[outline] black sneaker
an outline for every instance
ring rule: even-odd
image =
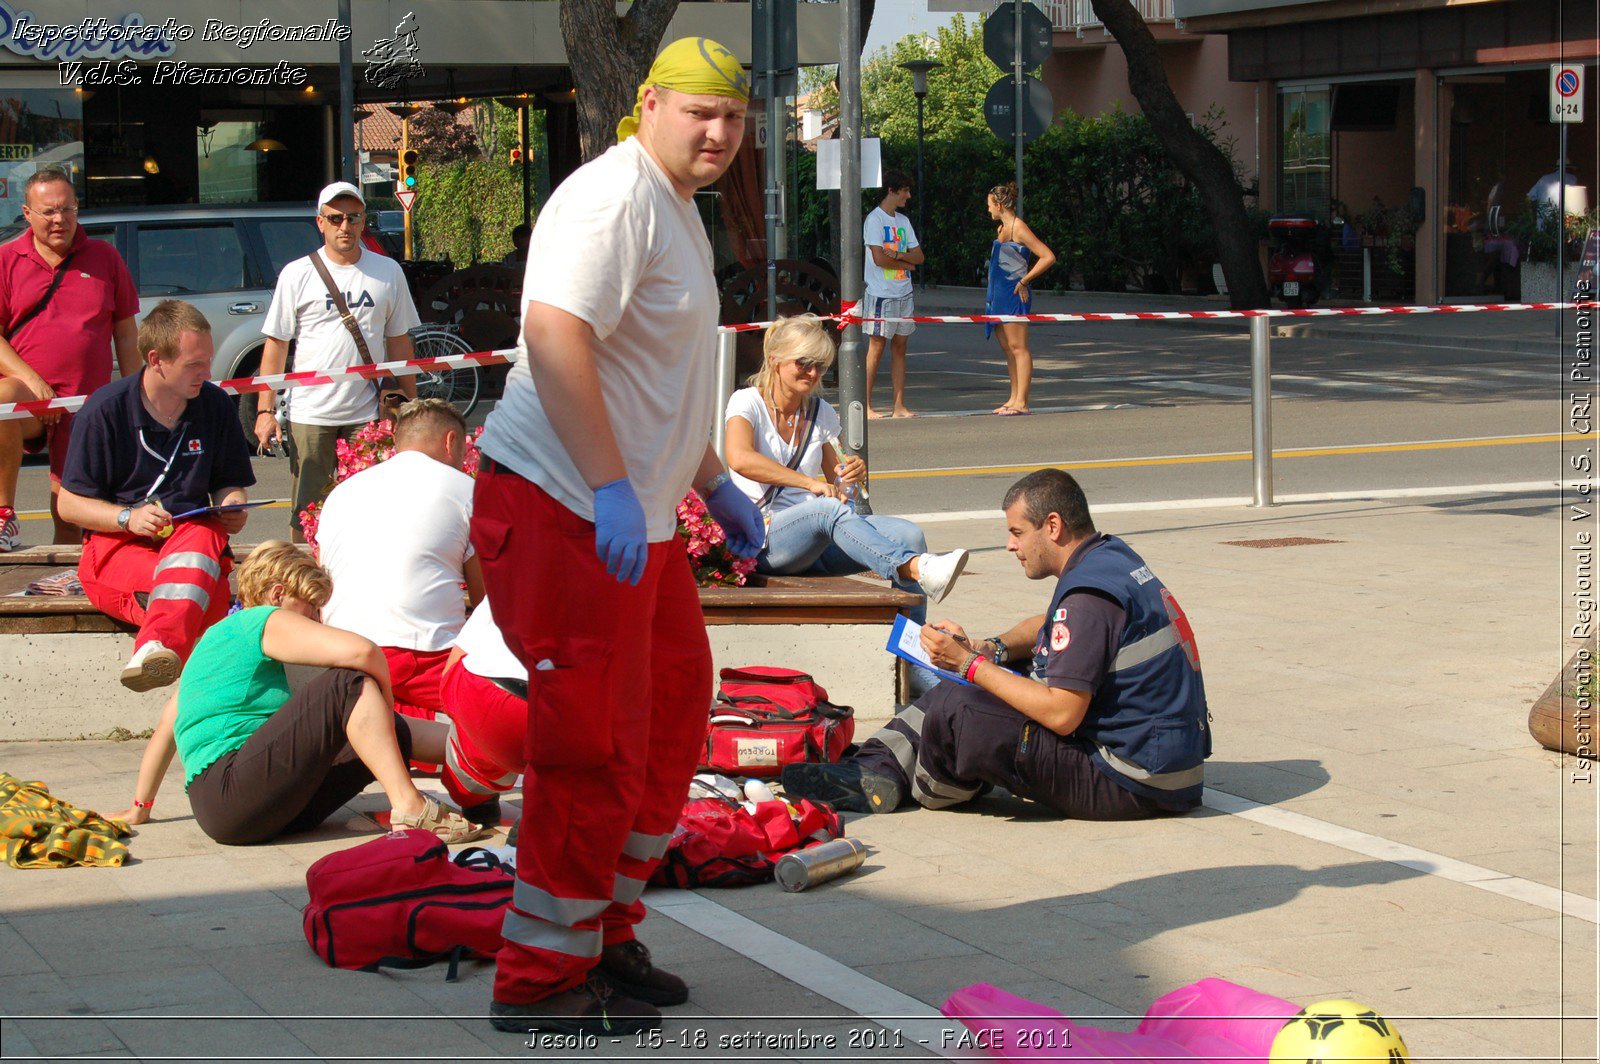
[[[611,985],[617,992],[656,1006],[672,1006],[684,1004],[690,995],[684,979],[653,966],[649,949],[635,939],[604,947],[595,973]]]
[[[781,780],[786,796],[825,802],[841,812],[871,813],[888,812],[898,807],[904,798],[902,787],[895,779],[873,772],[853,760],[831,764],[799,763],[787,765],[782,769]]]
[[[523,1034],[534,1031],[548,1031],[571,1035],[618,1036],[658,1028],[661,1023],[661,1014],[653,1005],[616,993],[608,983],[591,973],[585,983],[566,991],[526,1004],[509,1004],[495,1000],[491,1002],[490,1019],[494,1028],[505,1032]]]
[[[502,812],[499,797],[495,796],[483,802],[469,807],[463,807],[461,811],[464,817],[476,824],[492,828],[499,827],[502,817]]]

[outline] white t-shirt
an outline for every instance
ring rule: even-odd
[[[794,442],[785,442],[773,421],[764,399],[755,387],[747,387],[730,395],[726,410],[726,418],[741,417],[753,427],[757,451],[764,456],[784,465],[790,465],[797,446],[805,434],[805,425],[801,425]],[[803,475],[813,477],[821,473],[823,444],[840,436],[841,422],[834,408],[827,401],[819,400],[816,426],[795,469]],[[800,488],[786,486],[779,490],[764,510],[770,515],[812,498],[813,493]],[[769,486],[729,471],[734,483],[754,502],[759,503]]]
[[[523,290],[523,306],[535,301],[569,312],[594,327],[593,349],[610,423],[646,518],[649,541],[665,541],[676,533],[676,506],[689,489],[710,440],[714,414],[714,363],[719,302],[713,274],[711,247],[697,209],[681,197],[635,137],[576,170],[552,195],[533,229]],[[593,496],[544,412],[524,349],[510,372],[502,398],[488,418],[479,446],[484,453],[536,484],[579,516],[593,521]]]
[[[354,340],[333,305],[326,286],[307,257],[288,262],[280,275],[262,329],[264,335],[285,341],[296,340],[294,371],[339,369],[363,363]],[[370,356],[376,362],[385,362],[385,338],[401,336],[420,323],[399,262],[364,250],[354,265],[341,265],[328,259],[324,249],[317,250],[362,330]],[[287,390],[291,421],[302,424],[332,426],[364,423],[377,416],[377,390],[371,382],[354,377],[346,382]]]
[[[337,485],[328,496],[320,516],[317,536],[321,562],[333,579],[333,595],[323,611],[323,622],[361,635],[382,646],[424,651],[442,650],[453,644],[465,621],[464,566],[473,553],[468,536],[472,507],[473,479],[466,474],[417,451],[403,451]]]
[[[505,643],[503,635],[493,618],[486,598],[475,608],[458,635],[455,645],[463,651],[461,666],[476,675],[489,678],[528,680],[527,669]]]
[[[867,216],[863,229],[864,244],[869,248],[890,245],[890,250],[905,251],[918,247],[919,243],[908,215],[888,214],[880,205]],[[913,293],[910,271],[904,268],[885,268],[875,265],[869,249],[865,258],[865,294],[880,298],[903,298]]]

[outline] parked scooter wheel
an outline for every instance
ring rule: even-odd
[[[1321,293],[1320,289],[1315,285],[1311,285],[1303,284],[1301,300],[1303,306],[1308,307],[1314,306],[1320,297]]]
[[[1285,306],[1290,309],[1300,309],[1303,305],[1304,296],[1300,295],[1288,296],[1286,295],[1281,297]]]

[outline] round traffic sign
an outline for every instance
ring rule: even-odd
[[[1579,91],[1581,85],[1580,76],[1576,70],[1568,68],[1560,71],[1557,76],[1555,88],[1562,97],[1571,97]]]

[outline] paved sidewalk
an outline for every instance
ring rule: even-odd
[[[983,980],[1090,1022],[1127,1029],[1155,997],[1203,976],[1219,976],[1302,1003],[1351,996],[1394,1018],[1418,1060],[1595,1059],[1595,784],[1568,783],[1561,757],[1539,749],[1525,732],[1527,710],[1569,653],[1560,612],[1563,515],[1553,496],[1512,496],[1105,514],[1100,527],[1129,537],[1184,603],[1201,647],[1216,736],[1206,809],[1183,819],[1108,825],[1053,821],[1002,795],[965,810],[856,817],[849,828],[875,851],[859,874],[794,896],[772,886],[659,895],[643,931],[659,962],[690,978],[692,1003],[672,1011],[660,1050],[625,1042],[578,1050],[495,1033],[484,1020],[493,971],[469,964],[454,985],[441,968],[381,975],[327,970],[306,947],[300,928],[304,869],[320,855],[374,836],[374,795],[311,837],[247,849],[215,847],[193,825],[175,771],[124,869],[0,872],[0,1033],[6,1056],[484,1058],[907,1059],[938,1026],[918,1025],[956,988]],[[980,632],[994,630],[1046,598],[1001,548],[999,516],[929,525],[933,549],[978,548],[961,585],[939,611]],[[128,804],[140,743],[0,744],[0,767],[100,810]],[[914,1039],[902,1050],[851,1051],[872,1017]],[[717,1049],[718,1039],[753,1031],[790,1037],[791,1051]],[[799,1035],[838,1038],[839,1050],[800,1049]],[[828,663],[794,655],[827,681]],[[1315,543],[1234,545],[1295,537]]]
[[[1564,348],[1559,311],[1516,311],[1274,320],[1274,335],[1471,350],[1555,355]],[[1038,291],[1033,309],[1039,313],[1224,310],[1230,307],[1227,296],[1157,295],[1128,292]],[[985,294],[983,289],[937,286],[916,291],[918,314],[975,314],[984,312]],[[1143,327],[1226,332],[1248,332],[1247,319],[1197,319],[1142,323]],[[1341,307],[1368,306],[1358,301],[1331,300],[1318,305]],[[1568,313],[1566,347],[1571,347],[1574,315]]]

